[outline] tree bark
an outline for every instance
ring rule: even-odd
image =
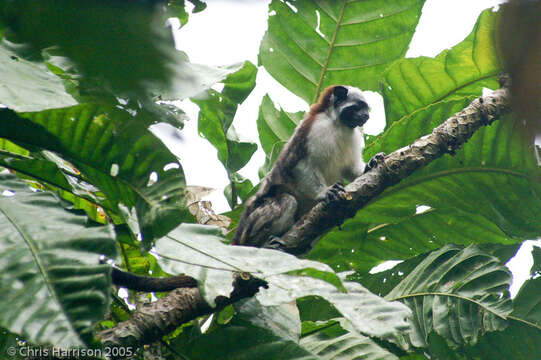
[[[134,312],[129,320],[117,324],[114,328],[103,330],[97,335],[103,345],[107,347],[138,347],[144,344],[148,344],[158,340],[175,329],[182,324],[201,316],[215,312],[241,299],[254,296],[261,287],[268,288],[267,283],[246,273],[236,273],[233,284],[234,288],[229,297],[220,297],[216,299],[216,307],[210,307],[202,296],[198,288],[177,288],[155,302],[144,304],[141,308]]]

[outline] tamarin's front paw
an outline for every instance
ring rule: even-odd
[[[378,164],[382,163],[386,155],[384,152],[380,152],[373,156],[366,165],[365,168],[364,173],[365,173],[373,168],[377,167],[379,165]]]
[[[325,202],[330,203],[328,202],[343,200],[347,199],[347,193],[345,189],[343,184],[341,182],[337,182],[328,189],[325,198]]]

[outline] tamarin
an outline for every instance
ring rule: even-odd
[[[345,179],[350,181],[359,176],[377,162],[378,155],[366,166],[362,160],[362,151],[364,144],[362,133],[356,127],[362,127],[369,118],[369,107],[359,88],[338,85],[327,88],[321,96],[319,102],[311,106],[309,111],[281,152],[271,170],[263,180],[257,193],[247,200],[232,243],[236,245],[262,246],[274,238],[279,238],[303,215],[307,212],[319,201],[330,201],[340,197],[346,193],[340,180]],[[179,287],[192,287],[197,286],[195,279],[185,276],[177,276],[169,278],[155,278],[138,276],[113,268],[113,283],[133,290],[146,291],[167,291]]]
[[[366,168],[361,156],[364,143],[362,134],[357,127],[362,127],[369,118],[369,107],[360,90],[354,87],[337,85],[329,87],[322,94],[319,101],[313,105],[282,150],[271,170],[263,180],[257,193],[247,200],[232,243],[238,245],[263,246],[273,238],[282,236],[302,215],[308,212],[318,201],[329,201],[344,195],[344,189],[341,180],[345,179],[350,181],[362,174]],[[369,164],[377,163],[377,159],[373,159]]]

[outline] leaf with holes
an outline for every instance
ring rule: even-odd
[[[115,257],[116,249],[111,226],[86,227],[86,217],[75,215],[64,210],[57,200],[49,193],[32,191],[28,185],[11,175],[0,174],[0,218],[2,233],[0,237],[0,289],[3,295],[0,299],[0,304],[3,310],[0,314],[0,326],[20,335],[34,344],[49,344],[65,347],[81,346],[91,341],[93,327],[96,322],[102,320],[109,306],[110,266],[99,264],[100,256]]]
[[[508,289],[511,282],[511,272],[496,258],[488,255],[475,246],[471,246],[464,249],[454,245],[446,245],[441,249],[431,253],[386,296],[387,300],[400,301],[409,306],[413,312],[412,331],[408,338],[415,347],[426,347],[429,333],[435,331],[453,346],[476,343],[481,335],[491,331],[501,330],[506,327],[506,319],[512,310]]]
[[[285,1],[273,0],[269,7],[268,29],[261,43],[259,55],[259,61],[272,76],[288,89],[309,103],[313,103],[325,87],[336,84],[345,84],[359,87],[364,90],[378,90],[378,82],[386,68],[395,60],[401,58],[405,55],[421,14],[424,0],[389,1],[379,0],[349,1],[345,0],[335,1],[322,0],[314,1]]]

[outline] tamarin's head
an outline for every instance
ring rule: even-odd
[[[347,86],[338,85],[331,88],[333,93],[329,99],[330,106],[333,106],[340,121],[349,127],[354,128],[357,126],[363,126],[369,118],[369,107],[362,93],[358,88]]]

